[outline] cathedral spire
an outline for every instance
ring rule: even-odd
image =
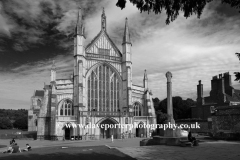
[[[125,27],[123,39],[123,44],[127,43],[131,44],[130,35],[128,25],[128,20],[126,17],[125,22]]]
[[[101,30],[107,31],[106,30],[106,19],[104,7],[102,12],[101,19]]]
[[[79,7],[78,13],[77,22],[75,30],[75,35],[79,35],[84,36],[84,29],[82,12],[81,8]]]

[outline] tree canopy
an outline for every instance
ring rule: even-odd
[[[11,129],[12,128],[12,124],[10,120],[11,119],[9,119],[5,117],[0,117],[0,129]]]
[[[236,79],[235,77],[235,81],[239,81],[240,79],[240,72],[234,72]],[[240,61],[240,53],[235,53],[236,55],[239,59]]]
[[[180,119],[184,119],[191,118],[191,108],[189,108],[195,104],[195,102],[193,100],[188,98],[189,99],[183,100],[181,97],[177,96],[172,98],[173,110],[173,115],[175,120]],[[166,116],[161,113],[167,113],[167,98],[163,100],[162,100],[156,108],[155,108],[157,115],[159,114],[161,116],[160,119],[164,119],[165,117]]]
[[[8,109],[0,109],[0,129],[12,129],[13,125],[16,128],[22,129],[26,129],[28,124],[27,120],[28,112],[27,110],[23,109],[16,110]]]
[[[199,19],[201,15],[206,4],[214,0],[129,0],[131,4],[136,5],[136,7],[142,12],[153,12],[156,14],[160,14],[164,11],[165,11],[167,16],[166,23],[167,24],[168,24],[176,19],[181,11],[184,13],[184,17],[188,18],[189,17],[194,14],[195,14]],[[240,1],[238,0],[221,0],[222,3],[228,4],[232,7],[237,9],[240,10]],[[122,9],[125,8],[126,4],[126,0],[118,0],[119,1],[115,4]]]
[[[14,128],[23,129],[27,129],[28,127],[28,117],[26,116],[21,117],[17,118],[13,124]]]

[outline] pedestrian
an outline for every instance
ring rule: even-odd
[[[23,151],[30,151],[31,150],[31,146],[28,144],[26,144],[26,149],[23,149]]]
[[[10,145],[15,144],[15,139],[14,138],[10,141]]]
[[[114,139],[112,134],[111,136],[111,140],[113,144],[113,139]]]

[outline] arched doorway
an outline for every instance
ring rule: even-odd
[[[114,125],[117,124],[117,123],[112,120],[113,119],[108,118],[104,120],[100,123],[100,126],[106,126],[104,127],[109,126],[106,128],[100,128],[100,138],[105,138],[103,139],[111,138],[112,134],[115,140],[116,139],[117,139],[119,134],[118,131],[119,130],[118,125]]]
[[[65,131],[65,140],[70,140],[71,136],[70,138],[70,128],[67,128],[66,126]]]
[[[136,137],[145,137],[145,130],[143,122],[141,122],[137,125],[139,126],[136,128]]]
[[[70,140],[71,138],[72,135],[73,137],[73,131],[72,124],[70,123],[66,123],[62,129],[63,129],[63,133],[64,135],[63,136],[65,140]]]

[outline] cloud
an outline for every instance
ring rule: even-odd
[[[9,20],[7,19],[6,15],[5,15],[2,13],[3,11],[2,3],[0,1],[0,34],[3,36],[10,36],[10,31],[12,28],[13,27]]]
[[[33,1],[29,0],[17,1],[10,0],[3,2],[4,10],[0,14],[3,18],[6,25],[4,32],[5,36],[0,36],[0,40],[1,46],[4,46],[0,62],[1,81],[0,88],[0,97],[6,99],[12,99],[17,100],[8,105],[10,108],[13,104],[17,109],[17,101],[22,101],[30,103],[30,98],[33,93],[34,89],[42,89],[44,82],[49,83],[50,79],[50,70],[53,58],[56,62],[57,70],[57,78],[69,78],[73,70],[73,40],[71,36],[76,23],[78,5],[83,9],[86,34],[85,46],[94,38],[101,29],[100,22],[102,7],[105,7],[105,11],[107,18],[107,31],[110,36],[117,44],[120,50],[126,17],[127,17],[131,35],[132,43],[133,83],[137,85],[142,85],[144,69],[147,69],[149,82],[149,87],[153,92],[153,96],[162,99],[166,98],[166,80],[165,73],[170,70],[173,75],[173,96],[180,96],[184,98],[191,98],[196,99],[196,87],[198,80],[202,80],[205,96],[209,95],[210,87],[212,76],[229,71],[233,75],[234,72],[239,70],[239,59],[233,54],[239,51],[239,18],[235,14],[219,10],[220,3],[212,3],[205,7],[202,17],[199,19],[195,16],[185,19],[180,12],[178,19],[168,25],[165,25],[166,15],[162,14],[160,15],[141,13],[133,5],[128,2],[125,9],[121,10],[115,6],[115,1],[108,0],[102,1],[86,1],[45,0]],[[239,87],[238,82],[233,82],[234,87]],[[5,33],[10,34],[7,38]],[[25,108],[30,108],[28,104]]]
[[[233,76],[233,72],[238,71],[239,66],[239,62],[234,53],[239,51],[239,38],[238,34],[240,30],[237,24],[239,24],[239,19],[236,17],[221,17],[214,9],[210,10],[207,6],[200,20],[193,16],[187,19],[187,20],[179,16],[177,20],[172,23],[168,26],[163,25],[164,21],[158,21],[154,18],[145,25],[140,22],[144,20],[140,18],[135,18],[137,24],[143,24],[140,26],[136,25],[140,32],[141,38],[133,44],[132,53],[133,51],[133,77],[134,83],[142,84],[143,70],[147,68],[149,76],[149,87],[152,88],[154,96],[158,97],[162,99],[166,98],[166,82],[165,73],[170,70],[173,74],[173,95],[177,96],[181,96],[185,98],[191,97],[195,100],[196,96],[196,85],[201,78],[204,83],[204,90],[208,93],[210,89],[210,83],[212,76],[229,71]],[[237,86],[237,81],[232,83]]]

